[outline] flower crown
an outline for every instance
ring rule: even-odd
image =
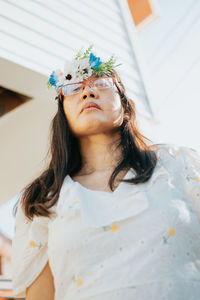
[[[71,83],[75,83],[80,82],[86,79],[95,73],[98,77],[103,76],[110,76],[114,70],[114,68],[122,64],[115,65],[116,59],[113,54],[107,62],[102,62],[99,57],[95,56],[91,51],[93,45],[90,45],[87,50],[83,54],[82,49],[78,51],[72,62],[66,62],[64,66],[64,72],[59,69],[52,72],[47,82],[47,88],[54,86],[57,93],[59,94],[59,88],[66,84]],[[55,99],[57,100],[60,97],[57,95]]]

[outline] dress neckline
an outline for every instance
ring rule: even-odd
[[[84,191],[92,193],[102,193],[104,195],[115,195],[119,193],[124,186],[126,184],[127,187],[127,183],[124,182],[120,182],[116,189],[112,192],[105,191],[101,190],[95,190],[87,188],[77,181],[74,181],[71,177],[70,175],[67,175],[68,180],[73,184],[73,185],[78,187]],[[130,168],[127,172],[122,179],[128,179],[133,177],[136,173],[133,168]]]

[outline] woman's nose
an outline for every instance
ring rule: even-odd
[[[82,91],[81,100],[84,100],[91,97],[92,98],[96,98],[98,97],[96,92],[90,88],[86,87],[85,86],[83,93]]]

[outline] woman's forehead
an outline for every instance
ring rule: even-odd
[[[80,82],[86,82],[99,78],[103,77],[104,76],[99,77],[98,75],[92,74],[91,76],[87,78]]]
[[[107,75],[108,76],[104,75],[100,76],[97,74],[93,73],[91,76],[81,82],[86,82],[91,80],[94,79],[102,78],[107,77],[112,77],[112,75],[109,76]]]

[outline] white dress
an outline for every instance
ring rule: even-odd
[[[158,144],[158,162],[152,176],[149,181],[135,185],[122,182],[113,193],[88,189],[72,179],[69,175],[65,177],[58,202],[50,209],[57,214],[51,219],[44,217],[35,217],[33,222],[28,222],[20,207],[17,211],[15,233],[12,250],[13,291],[15,296],[25,295],[26,287],[34,281],[48,261],[52,270],[55,286],[55,300],[134,300],[200,300],[200,154],[193,149],[173,144]],[[131,168],[124,178],[135,177],[135,173]]]

